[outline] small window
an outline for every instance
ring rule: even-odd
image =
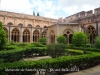
[[[40,27],[40,25],[36,25],[36,27]]]

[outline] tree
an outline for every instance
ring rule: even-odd
[[[98,48],[100,48],[100,36],[97,36],[95,39],[95,46]]]
[[[2,49],[6,43],[7,42],[6,33],[3,28],[2,26],[2,22],[0,22],[0,49]]]
[[[40,16],[38,11],[37,16]]]
[[[88,39],[87,35],[82,32],[77,32],[76,34],[75,32],[72,38],[72,43],[73,45],[78,47],[82,46],[88,42]]]
[[[38,42],[44,45],[46,45],[46,38],[39,38]]]
[[[51,44],[47,45],[47,51],[48,55],[49,55],[54,58],[64,55],[66,50],[66,45],[62,43],[58,44],[60,43],[56,44]]]
[[[33,14],[35,17],[35,12],[33,10]]]
[[[57,42],[60,43],[66,44],[66,38],[62,35],[61,35],[57,37]]]

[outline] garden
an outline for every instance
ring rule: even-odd
[[[66,44],[66,38],[62,35],[58,36],[57,39],[57,43],[55,44],[46,44],[46,38],[40,38],[38,41],[38,43],[21,43],[13,42],[7,43],[6,33],[5,32],[2,27],[2,23],[0,23],[0,75],[36,75],[38,71],[39,75],[48,75],[53,72],[59,73],[57,74],[59,75],[63,75],[70,72],[78,71],[92,67],[96,66],[96,65],[100,64],[100,36],[97,36],[94,41],[96,42],[93,44],[89,44],[88,36],[82,32],[78,32],[73,35],[72,40],[72,44]],[[24,61],[24,59],[26,59],[38,57],[42,57],[43,56],[49,56],[52,58],[41,59],[36,61],[34,60],[30,60]]]

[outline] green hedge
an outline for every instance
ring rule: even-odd
[[[5,51],[7,50],[1,51],[0,52],[0,59],[4,60],[2,61],[5,62],[9,62],[20,61],[18,60],[22,59],[23,55],[23,49],[21,48],[18,49],[10,50]]]
[[[100,52],[100,49],[96,48],[86,48],[85,47],[86,51],[98,52]],[[84,50],[83,47],[66,47],[69,49],[81,50]]]
[[[44,69],[43,68],[45,69],[52,68],[56,69],[61,68],[70,68],[75,66],[79,67],[80,70],[85,68],[82,67],[88,68],[86,67],[90,67],[96,65],[100,63],[100,53],[91,53],[93,54],[89,54],[74,56],[64,56],[57,58],[43,59],[45,60],[41,59],[43,60],[33,61],[22,61],[11,63],[6,63],[0,64],[0,69],[1,73],[0,71],[1,74],[0,75],[2,75],[2,74],[5,70],[5,68],[12,69],[27,69],[25,68],[30,69],[39,69],[37,68],[42,69],[40,68]]]
[[[27,46],[24,48],[19,48],[21,47],[11,50],[4,50],[0,51],[0,59],[4,60],[1,62],[13,62],[21,60],[23,57],[23,55],[26,57],[32,56],[34,54],[39,54],[39,56],[41,56],[46,55],[47,51],[48,50],[44,47],[32,47],[28,48],[30,47],[27,48]]]
[[[83,51],[79,50],[68,49],[66,52],[68,53],[66,54],[75,55],[82,55],[83,53]]]

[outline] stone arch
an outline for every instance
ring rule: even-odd
[[[69,29],[67,29],[63,32],[63,36],[65,36],[67,41],[66,42],[66,43],[71,44],[72,42],[72,37],[74,33],[73,30]]]
[[[10,22],[6,24],[9,25],[9,26],[14,24],[11,22]]]
[[[27,29],[26,28],[23,32],[23,42],[30,42],[30,31]]]
[[[41,25],[37,25],[35,26],[39,28],[40,26]]]
[[[47,32],[46,30],[42,32],[42,38],[46,38]]]
[[[3,28],[6,33],[6,38],[8,38],[8,29],[5,27],[3,27]]]
[[[42,27],[45,28],[47,28],[47,26]]]
[[[27,27],[32,27],[32,25],[30,24],[28,24]]]
[[[38,42],[39,36],[39,31],[37,30],[36,29],[33,33],[33,42]]]
[[[89,41],[92,45],[94,42],[94,40],[96,36],[96,32],[95,28],[91,25],[89,25],[86,30],[86,34],[88,35]]]
[[[51,43],[55,43],[55,34],[53,30],[51,30],[50,33],[50,41]]]
[[[14,28],[11,33],[11,40],[13,40],[15,42],[19,42],[19,41],[20,35],[19,37],[20,33],[19,30],[16,28]]]
[[[21,23],[19,23],[18,26],[21,27],[24,25]]]

